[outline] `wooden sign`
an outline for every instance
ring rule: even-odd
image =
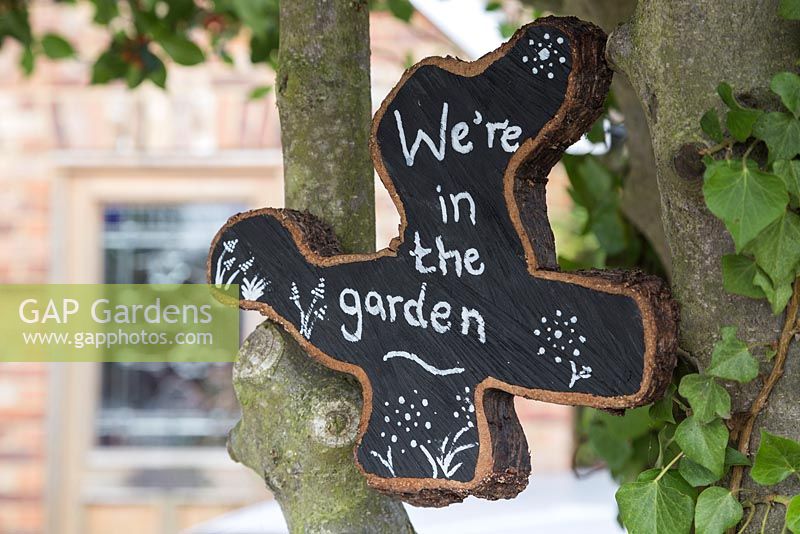
[[[603,58],[605,36],[600,29],[571,18],[546,18],[520,29],[506,45],[470,64],[450,58],[428,58],[408,70],[377,112],[373,120],[372,151],[375,166],[401,214],[400,234],[387,248],[373,254],[341,255],[328,228],[310,215],[289,210],[263,209],[235,215],[215,238],[208,261],[209,281],[218,285],[241,284],[241,308],[258,310],[290,332],[311,355],[328,367],[355,375],[363,387],[364,404],[355,459],[371,486],[420,505],[445,505],[471,494],[491,499],[515,496],[526,485],[531,466],[525,439],[513,408],[513,395],[557,403],[618,409],[651,403],[663,393],[675,363],[676,311],[662,280],[633,272],[558,273],[545,202],[545,182],[549,170],[600,114],[612,74]]]

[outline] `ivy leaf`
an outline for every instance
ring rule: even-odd
[[[800,495],[795,495],[790,501],[787,507],[785,519],[786,526],[793,534],[800,534]]]
[[[760,268],[764,270],[771,280],[776,281],[792,280],[796,267],[800,261],[800,217],[791,211],[785,211],[782,216],[771,224],[751,243],[750,247]]]
[[[779,112],[765,113],[756,121],[753,127],[753,135],[767,144],[769,150],[770,160],[791,159],[800,153],[800,121],[790,114]]]
[[[730,418],[731,398],[727,391],[722,387],[711,377],[698,374],[685,375],[681,380],[678,392],[688,400],[695,418],[702,423],[710,422],[718,416],[724,418]]]
[[[731,447],[727,447],[726,450],[725,462],[726,466],[750,466],[751,464],[747,457],[737,450]]]
[[[673,397],[675,390],[675,385],[671,383],[669,386],[667,391],[661,399],[649,407],[649,414],[650,420],[668,422],[674,425],[676,423],[673,412]]]
[[[726,380],[731,380],[743,383],[753,380],[758,374],[759,369],[757,361],[752,357],[746,344],[740,340],[736,338],[736,327],[722,327],[721,332],[721,340],[715,343],[712,355],[711,364],[706,371],[709,375]]]
[[[731,134],[737,141],[744,142],[752,135],[753,127],[755,123],[763,113],[763,111],[743,107],[734,99],[732,87],[726,83],[721,83],[717,89],[718,93],[723,101],[729,108],[726,120],[726,125]]]
[[[776,284],[759,268],[753,282],[763,290],[771,306],[773,314],[777,315],[783,311],[787,304],[791,296],[792,292],[791,280],[780,281]]]
[[[109,50],[100,55],[93,65],[91,81],[92,84],[103,84],[115,79],[123,77],[127,71],[127,64],[123,61],[119,55]]]
[[[800,76],[790,72],[782,72],[777,74],[772,78],[770,86],[771,90],[776,94],[780,96],[781,100],[786,108],[797,118],[800,114]]]
[[[204,55],[201,49],[193,42],[184,36],[176,34],[166,35],[158,41],[164,49],[175,62],[181,65],[191,66],[200,63],[204,60]]]
[[[709,138],[718,143],[722,141],[724,137],[719,118],[716,109],[710,109],[701,117],[700,124],[702,130]]]
[[[728,431],[721,419],[716,419],[709,423],[702,423],[692,415],[680,423],[675,433],[675,439],[687,457],[706,468],[714,474],[721,477],[724,471],[725,450],[728,442]]]
[[[74,56],[75,52],[71,44],[62,37],[53,33],[48,33],[43,37],[41,42],[43,50],[46,56],[52,59],[61,59]]]
[[[249,94],[248,98],[251,100],[258,100],[263,98],[272,91],[272,86],[266,85],[261,85],[263,86],[258,86],[252,89]]]
[[[727,292],[745,296],[752,298],[766,298],[762,289],[754,284],[753,280],[757,271],[757,266],[754,260],[746,256],[735,254],[722,256],[722,265],[723,287]]]
[[[23,49],[20,59],[20,65],[24,72],[26,76],[30,76],[33,71],[35,67],[35,57],[32,48],[29,46]]]
[[[792,474],[800,472],[800,442],[778,436],[762,430],[760,444],[750,476],[761,485],[771,485],[779,483]]]
[[[787,190],[794,198],[796,203],[800,198],[800,161],[796,160],[780,160],[773,163],[773,172],[783,180]]]
[[[779,6],[778,12],[780,17],[790,20],[800,20],[800,0],[781,0]]]
[[[661,476],[664,481],[667,485],[688,496],[695,502],[698,495],[698,490],[686,482],[676,469],[666,471],[662,476],[662,468],[651,468],[639,473],[636,478],[636,482],[647,482],[652,481]]]
[[[606,427],[599,425],[594,425],[589,431],[589,442],[598,455],[604,459],[610,470],[616,470],[621,468],[630,459],[633,454],[632,447],[630,441],[620,436]]]
[[[116,0],[91,0],[95,7],[94,22],[101,25],[106,25],[119,14]]]
[[[630,534],[689,534],[694,510],[694,500],[678,488],[673,478],[662,475],[662,478],[645,481],[639,481],[622,485],[615,495],[619,508],[622,522]]]
[[[698,498],[695,510],[695,526],[697,534],[722,534],[729,528],[733,527],[741,520],[743,513],[743,507],[728,489],[716,486],[705,489]]]
[[[760,171],[756,168],[738,161],[713,161],[706,167],[703,191],[707,204],[711,212],[723,221],[731,234],[738,252],[767,226],[783,213],[788,202],[788,196],[783,181],[777,176]]]
[[[414,11],[412,4],[407,0],[387,0],[387,4],[390,12],[397,18],[406,22],[409,22]]]
[[[687,457],[683,457],[679,464],[679,471],[682,477],[690,484],[695,487],[707,486],[718,481],[724,475],[716,475],[701,465],[695,462]]]

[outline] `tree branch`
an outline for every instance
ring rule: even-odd
[[[347,375],[334,372],[315,362],[280,328],[264,322],[243,344],[234,371],[234,384],[243,416],[229,437],[230,456],[259,473],[276,496],[292,532],[377,532],[408,533],[413,531],[401,503],[370,489],[353,462],[353,448],[361,411],[361,387]],[[308,211],[334,228],[345,253],[374,251],[374,190],[373,171],[368,145],[371,117],[369,46],[369,13],[367,0],[294,0],[280,3],[280,64],[276,81],[283,145],[286,207]]]

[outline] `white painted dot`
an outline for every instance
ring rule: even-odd
[[[523,56],[522,61],[524,62],[528,62],[528,56]]]
[[[542,333],[541,332],[539,329],[535,329],[534,332],[535,335],[538,336]]]
[[[416,395],[418,392],[418,390],[414,389],[413,391]]]
[[[418,410],[416,413],[416,417],[417,416],[419,417],[421,414],[420,410],[419,412]]]
[[[381,432],[381,437],[385,437],[385,432]]]
[[[406,421],[410,421],[411,417],[412,416],[408,413],[407,412],[404,416],[404,417]]]
[[[401,449],[401,454],[405,454],[406,450],[405,452],[405,449]]]
[[[395,412],[397,414],[399,414],[399,409],[396,409]]]
[[[405,402],[405,400],[403,396],[401,396],[398,398],[398,402],[401,404],[404,404]]]
[[[470,404],[469,408],[469,412],[472,413],[474,412],[474,405]]]
[[[556,330],[554,333],[554,335],[556,339],[560,339],[561,338],[563,334],[561,330]]]
[[[417,444],[416,440],[411,440],[410,445],[413,449],[414,448],[418,445]]]
[[[555,357],[554,360],[557,363],[561,363],[562,359],[559,357]]]
[[[550,37],[549,33],[545,33],[544,35],[544,39],[549,40],[550,38]]]
[[[556,316],[560,317],[562,314],[561,310],[556,310]]]
[[[557,40],[556,40],[558,44],[563,44],[564,40],[563,37],[558,37]]]
[[[454,418],[458,418],[459,417],[459,413],[456,411],[457,412],[453,412],[453,414]]]
[[[397,426],[401,426],[401,422],[399,420],[397,423]]]
[[[543,355],[545,353],[545,349],[544,347],[540,347],[538,351],[539,356],[540,355]]]
[[[406,427],[405,430],[406,432],[410,432],[410,427]]]
[[[470,421],[469,423],[468,421],[468,426],[469,428],[473,428],[474,426],[474,424]]]
[[[533,75],[538,73],[538,69],[534,67],[532,70]],[[543,323],[547,321],[543,317],[542,321]]]
[[[388,407],[389,406],[389,402],[387,401],[383,404]]]
[[[465,393],[469,393],[470,389],[469,387],[465,387],[464,389]]]
[[[559,58],[559,62],[562,64],[566,62],[566,58],[562,56],[562,57]]]
[[[397,437],[396,435],[392,435],[391,437],[391,441],[394,443],[398,442],[397,441]]]
[[[390,422],[390,420],[389,416],[385,416],[384,419],[385,422],[388,423]]]
[[[425,422],[425,427],[426,429],[430,429],[431,427],[431,423],[429,422]]]
[[[428,400],[426,399],[422,399],[422,405],[424,406],[428,406]]]
[[[533,39],[529,39],[529,45],[533,45],[534,44],[534,40]]]
[[[573,352],[573,355],[577,357],[578,356],[580,356],[580,351],[577,349],[576,348]]]
[[[552,330],[552,327],[548,327],[547,330],[549,332],[553,331]]]
[[[410,404],[410,409],[414,410],[413,409],[415,408],[415,405],[414,404]]]
[[[572,316],[570,319],[570,322],[574,324],[575,323],[577,322],[577,318],[576,316]]]
[[[461,396],[460,395],[456,395],[455,399],[459,401],[461,400]]]
[[[547,74],[548,79],[552,79],[554,78],[554,74],[551,72],[552,73],[548,73],[548,76]]]
[[[546,317],[542,317],[541,320],[542,323],[546,323],[547,321]]]
[[[466,407],[463,407],[462,405],[461,410],[463,412],[467,411],[466,410]]]
[[[586,338],[583,336],[579,336],[579,340],[583,343],[587,342],[586,341]]]
[[[418,423],[416,422],[414,422],[413,426],[416,427],[418,427]]]
[[[548,49],[544,48],[540,50],[539,49],[538,56],[542,61],[548,60],[550,56],[550,52]]]

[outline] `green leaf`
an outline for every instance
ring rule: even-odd
[[[695,522],[696,534],[722,534],[728,529],[738,524],[743,514],[743,507],[728,489],[720,487],[709,487],[702,492],[698,498],[695,510]]]
[[[787,161],[785,160],[774,161],[773,168],[773,173],[780,177],[783,180],[787,190],[794,198],[796,203],[800,198],[800,161],[796,160]]]
[[[709,138],[718,143],[722,141],[724,137],[719,118],[716,109],[710,109],[701,117],[700,124],[702,130]]]
[[[710,211],[724,222],[733,238],[738,252],[767,226],[783,213],[788,202],[788,196],[783,181],[777,176],[762,172],[755,168],[737,161],[715,161],[709,164],[705,172],[705,182],[703,186],[703,192]]]
[[[754,379],[758,374],[759,369],[757,361],[752,357],[746,344],[740,340],[736,338],[736,327],[722,327],[721,332],[721,340],[715,343],[712,354],[711,363],[706,372],[710,375],[726,380],[731,380],[745,383]]]
[[[727,466],[750,466],[751,464],[747,457],[737,450],[731,447],[726,447],[725,464]]]
[[[128,67],[126,74],[126,83],[129,89],[133,89],[137,87],[146,79],[146,75],[144,70],[140,66],[133,64]]]
[[[792,474],[800,472],[800,442],[778,436],[762,430],[760,444],[751,473],[751,478],[762,485],[771,485],[779,483]]]
[[[800,154],[800,121],[790,114],[779,112],[765,113],[756,121],[753,127],[753,135],[762,140],[767,144],[771,161],[784,159],[789,160]]]
[[[498,1],[491,1],[489,2],[488,2],[485,8],[486,11],[494,11],[498,10],[502,7],[502,3]]]
[[[686,534],[690,532],[694,507],[693,499],[679,490],[674,483],[672,478],[664,476],[658,480],[640,481],[621,485],[615,496],[619,507],[622,522],[630,534]]]
[[[723,422],[719,419],[703,424],[692,415],[680,423],[675,434],[675,439],[687,457],[709,470],[715,475],[722,476],[724,469],[725,451],[728,440],[728,431]]]
[[[698,374],[685,375],[681,380],[678,392],[689,401],[695,419],[702,423],[708,423],[718,416],[724,418],[730,418],[731,398],[727,391],[722,387],[711,377]]]
[[[698,495],[698,490],[686,482],[677,469],[671,469],[667,471],[662,475],[662,468],[650,468],[638,474],[635,480],[637,482],[646,482],[653,481],[657,478],[661,477],[665,484],[688,496],[694,501]]]
[[[779,95],[785,107],[796,117],[800,116],[800,76],[790,72],[782,72],[777,74],[772,78],[770,87],[775,94]]]
[[[781,0],[779,6],[778,12],[779,16],[785,19],[792,20],[800,20],[800,0]]]
[[[167,71],[165,65],[160,59],[155,56],[154,65],[152,65],[147,73],[147,78],[157,86],[163,89],[166,89]]]
[[[120,56],[109,50],[103,53],[95,62],[93,66],[91,84],[103,84],[115,79],[123,77],[127,72],[127,64],[122,60]]]
[[[30,76],[34,70],[35,64],[35,57],[33,53],[32,48],[29,46],[24,48],[20,57],[20,64],[26,76]]]
[[[753,127],[755,123],[763,113],[763,111],[743,107],[734,99],[732,87],[726,83],[721,83],[717,89],[718,93],[723,101],[729,108],[726,119],[726,125],[731,134],[737,141],[742,142],[746,141],[752,134]]]
[[[91,0],[95,7],[95,13],[94,20],[97,24],[106,25],[119,14],[117,4],[117,0]]]
[[[406,22],[409,22],[415,10],[409,0],[387,0],[387,5],[391,13],[397,18]]]
[[[779,282],[775,284],[764,271],[759,268],[753,282],[762,289],[771,306],[772,311],[775,316],[781,313],[786,306],[792,294],[792,286],[789,280]]]
[[[695,487],[707,486],[719,480],[723,475],[716,475],[701,465],[695,462],[687,457],[683,457],[679,464],[679,471],[682,477],[690,484]]]
[[[53,33],[48,33],[41,40],[42,47],[46,56],[52,59],[60,59],[74,56],[75,52],[71,44],[62,37]]]
[[[735,254],[722,256],[722,264],[723,286],[727,292],[745,296],[752,298],[766,298],[760,287],[756,286],[753,281],[757,270],[757,266],[754,260],[746,256]]]
[[[674,416],[673,409],[675,385],[671,383],[669,386],[667,391],[663,397],[650,406],[649,411],[649,416],[651,420],[668,422],[672,424],[676,423]]]
[[[256,87],[250,91],[248,99],[253,100],[257,100],[263,98],[272,91],[272,87],[267,85],[266,85]]]
[[[786,526],[793,534],[800,534],[800,495],[795,495],[790,501],[787,507],[785,519]]]
[[[197,45],[187,38],[178,34],[173,34],[160,39],[159,42],[164,49],[175,62],[179,64],[189,66],[201,63],[204,59],[204,55],[201,49]]]
[[[784,281],[793,279],[800,257],[800,217],[790,211],[785,211],[783,215],[771,224],[751,243],[750,247],[760,268],[764,270],[772,281]]]

